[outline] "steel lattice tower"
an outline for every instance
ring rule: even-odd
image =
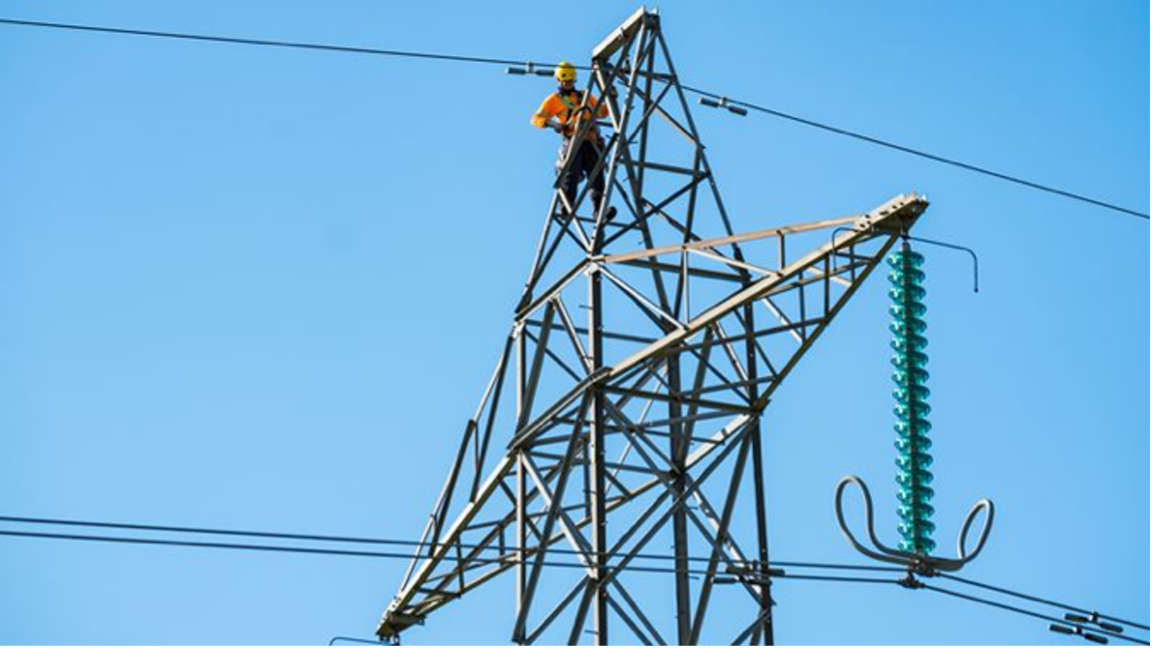
[[[763,416],[773,393],[898,239],[927,208],[926,200],[913,194],[899,196],[868,213],[735,235],[655,14],[641,8],[594,50],[587,90],[609,109],[599,169],[607,175],[607,198],[596,215],[584,189],[570,207],[558,183],[510,334],[476,412],[468,421],[450,473],[422,534],[422,544],[376,633],[390,640],[439,609],[506,572],[514,575],[513,641],[567,643],[773,643],[771,578],[763,470]],[[604,219],[609,205],[619,208],[614,221]]]

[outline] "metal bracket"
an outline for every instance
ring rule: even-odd
[[[704,97],[699,97],[698,104],[714,108],[723,108],[739,116],[746,116],[748,113],[747,109],[734,105],[727,97],[720,97],[717,101]]]
[[[507,67],[505,71],[508,74],[522,76],[552,76],[554,73],[550,66],[540,67],[533,62],[527,62],[524,68],[514,67]]]
[[[1087,630],[1083,627],[1079,625],[1072,626],[1066,626],[1052,623],[1049,627],[1050,631],[1066,635],[1072,635],[1079,636],[1089,641],[1103,645],[1108,644],[1109,640],[1107,637]]]

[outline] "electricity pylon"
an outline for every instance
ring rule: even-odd
[[[390,640],[439,609],[505,573],[513,573],[512,639],[518,643],[610,643],[655,643],[773,643],[771,577],[762,450],[763,414],[774,392],[897,240],[927,208],[926,200],[913,194],[899,196],[868,213],[735,235],[656,16],[642,8],[594,50],[586,94],[609,108],[598,171],[607,177],[607,198],[593,211],[585,188],[570,206],[559,179],[514,323],[478,408],[467,424],[446,483],[426,524],[420,548],[378,627],[377,635]],[[589,120],[573,140],[579,142],[595,124]],[[619,207],[617,218],[606,220],[609,205]],[[558,178],[574,163],[571,151]]]

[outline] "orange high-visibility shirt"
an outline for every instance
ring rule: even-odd
[[[562,98],[558,92],[550,94],[542,103],[538,110],[531,116],[531,124],[538,128],[545,128],[549,120],[555,118],[565,127],[564,134],[568,137],[572,136],[580,128],[584,121],[586,113],[592,112],[597,102],[591,93],[586,102],[591,111],[583,112],[578,109],[582,93],[576,90],[567,94],[566,100]],[[605,118],[609,113],[607,104],[603,103],[597,112],[597,118]],[[598,129],[595,124],[590,130],[588,136],[590,140],[595,140],[599,137]]]

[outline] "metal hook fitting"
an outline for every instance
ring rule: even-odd
[[[974,292],[979,293],[979,262],[977,254],[973,249],[964,246],[913,236],[906,232],[901,235],[904,240],[918,242],[966,252],[972,257],[973,263],[973,274]],[[854,227],[841,226],[834,229],[831,233],[831,250],[835,250],[836,244],[835,239],[839,232],[871,232],[872,229],[865,229]]]
[[[913,237],[908,234],[904,234],[903,239],[910,241],[915,241],[928,246],[937,246],[940,248],[945,248],[969,254],[971,259],[975,261],[975,293],[978,293],[978,253],[975,253],[974,249],[954,244],[949,244],[945,241],[938,241],[931,239],[924,239],[921,237]]]

